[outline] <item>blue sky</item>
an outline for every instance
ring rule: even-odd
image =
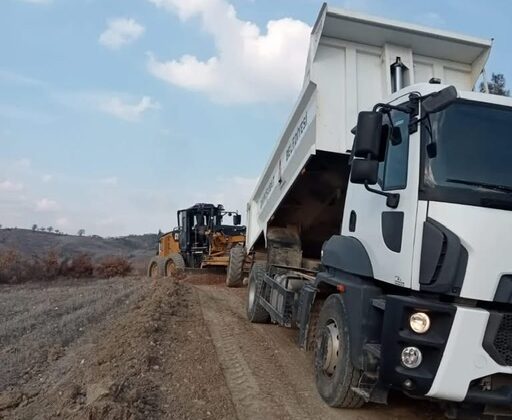
[[[315,0],[4,0],[0,1],[0,225],[28,227],[35,223],[73,233],[83,227],[89,234],[118,235],[165,230],[175,226],[175,211],[199,201],[215,201],[242,212],[300,89],[309,34],[322,2]],[[494,2],[492,8],[483,2],[455,1],[346,0],[329,2],[333,5],[496,40],[486,71],[502,72],[512,82],[510,46],[512,3],[503,0]]]

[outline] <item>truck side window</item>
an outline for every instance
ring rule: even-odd
[[[386,151],[384,161],[379,164],[379,175],[378,180],[379,184],[383,190],[396,190],[405,189],[407,184],[408,155],[409,151],[409,134],[408,130],[409,120],[409,115],[398,111],[392,111],[390,115],[392,123],[396,130],[399,129],[401,140],[398,144],[392,141],[391,134],[386,141]],[[391,125],[388,117],[383,120]]]

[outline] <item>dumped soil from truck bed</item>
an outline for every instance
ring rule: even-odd
[[[245,288],[228,289],[224,285],[224,276],[212,274],[189,274],[180,280],[163,279],[156,282],[143,278],[59,282],[51,285],[39,284],[0,287],[0,319],[7,320],[0,325],[0,419],[46,419],[61,418],[84,419],[346,419],[432,419],[441,417],[436,405],[420,402],[414,402],[404,397],[393,398],[388,407],[371,405],[359,410],[337,410],[327,407],[315,391],[311,355],[296,348],[294,331],[271,325],[250,324],[246,321],[244,310]]]

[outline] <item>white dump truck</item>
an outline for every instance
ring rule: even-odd
[[[386,403],[389,390],[394,389],[415,397],[443,400],[455,411],[460,407],[475,411],[512,405],[512,99],[478,92],[479,80],[485,81],[484,67],[491,51],[491,41],[323,6],[312,32],[303,89],[248,205],[247,250],[257,256],[248,278],[247,315],[251,322],[271,322],[298,329],[298,345],[314,352],[317,390],[326,403],[335,407],[358,407],[367,402]]]

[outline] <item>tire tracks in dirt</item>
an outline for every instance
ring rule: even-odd
[[[412,418],[423,419],[435,419],[442,418],[436,406],[422,402],[415,402],[399,396],[398,403],[394,401],[388,406],[370,404],[361,409],[353,410],[343,410],[330,408],[321,400],[315,388],[311,353],[305,352],[297,348],[295,341],[296,331],[263,324],[251,324],[246,320],[244,308],[244,291],[240,289],[228,289],[219,285],[196,285],[205,321],[210,331],[225,378],[239,419],[336,419],[359,420],[382,419],[404,420]]]
[[[297,419],[306,418],[301,411],[297,410],[297,401],[272,392],[267,383],[261,383],[257,377],[265,374],[269,367],[273,365],[273,356],[269,349],[260,347],[262,343],[255,342],[254,352],[258,354],[257,370],[250,365],[243,347],[241,346],[240,337],[247,336],[247,331],[237,318],[218,299],[201,289],[199,294],[204,317],[210,330],[223,371],[239,418],[262,419],[276,418],[287,419]]]

